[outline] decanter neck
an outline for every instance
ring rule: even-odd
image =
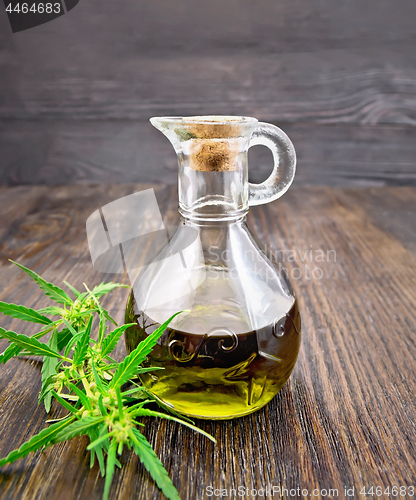
[[[179,174],[178,179],[179,211],[182,216],[188,219],[203,220],[228,219],[239,219],[248,212],[248,177],[247,150],[242,143],[239,150],[233,144],[233,151],[225,152],[228,147],[225,140],[221,144],[215,146],[224,150],[223,155],[218,155],[205,144],[199,145],[202,149],[196,150],[195,145],[185,144],[183,150],[178,154]],[[208,152],[204,154],[204,147],[208,147]],[[215,168],[211,168],[215,164]]]
[[[196,117],[184,118],[178,117],[152,118],[150,122],[167,136],[174,148],[178,158],[179,174],[178,190],[179,194],[179,212],[186,219],[201,220],[237,220],[245,216],[248,210],[248,197],[249,193],[247,152],[251,135],[258,121],[254,117]]]

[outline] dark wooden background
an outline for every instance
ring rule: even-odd
[[[147,122],[153,115],[231,114],[250,115],[279,125],[288,132],[298,150],[299,166],[296,183],[300,185],[316,184],[368,186],[416,184],[415,154],[416,150],[416,2],[412,0],[350,0],[346,1],[320,0],[211,0],[203,2],[192,0],[83,0],[68,14],[49,23],[20,33],[12,34],[5,12],[0,8],[0,184],[54,184],[104,182],[176,182],[176,158],[167,140]],[[271,162],[266,151],[255,147],[251,157],[251,180],[260,181],[266,177]]]
[[[254,116],[282,127],[293,140],[298,154],[298,169],[294,185],[282,200],[250,210],[248,223],[258,237],[275,249],[306,251],[310,249],[336,250],[337,260],[318,264],[324,270],[323,280],[294,280],[304,325],[300,358],[288,383],[270,405],[248,417],[226,422],[197,422],[218,438],[217,446],[175,424],[148,422],[145,431],[185,500],[203,500],[207,484],[217,487],[282,485],[287,488],[340,488],[339,498],[345,498],[343,487],[355,486],[357,499],[360,488],[416,485],[416,360],[416,165],[416,0],[367,0],[83,0],[66,15],[42,26],[13,35],[3,8],[0,12],[0,299],[39,308],[46,304],[34,285],[7,261],[11,257],[59,284],[65,279],[77,286],[97,283],[108,277],[92,269],[85,233],[85,219],[100,206],[145,187],[154,187],[165,223],[176,222],[176,159],[171,145],[147,120],[156,115],[233,114]],[[85,440],[75,439],[0,470],[0,500],[100,500],[104,486],[96,467],[89,471]],[[40,363],[15,360],[0,368],[0,457],[5,455],[44,427],[45,412],[37,403]],[[123,454],[124,471],[117,472],[110,498],[160,500],[162,496],[133,454]],[[270,170],[271,159],[263,147],[250,152],[251,181],[262,181]],[[127,296],[125,289],[108,301],[109,308],[121,322]],[[22,330],[18,321],[2,318],[1,326]]]

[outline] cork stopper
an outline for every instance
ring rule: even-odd
[[[178,117],[152,117],[150,123],[165,134],[174,146],[176,151],[181,150],[188,158],[187,165],[194,170],[207,172],[211,171],[216,172],[234,171],[240,169],[240,154],[246,150],[252,132],[257,122],[257,118],[237,116],[221,116],[210,115],[206,116]]]
[[[212,171],[217,172],[234,171],[238,169],[238,156],[241,150],[241,137],[243,134],[241,117],[207,116],[186,117],[186,130],[189,135],[189,166],[194,170],[207,172]]]
[[[230,171],[234,171],[238,169],[238,163],[237,158],[240,152],[240,145],[238,140],[234,139],[225,140],[217,139],[190,139],[189,156],[189,165],[193,170],[202,171],[214,171],[219,172]]]

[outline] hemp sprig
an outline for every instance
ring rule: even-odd
[[[28,454],[80,435],[85,435],[89,438],[90,468],[97,458],[102,476],[105,476],[104,500],[108,498],[115,467],[121,465],[117,458],[125,446],[134,451],[166,497],[172,500],[180,500],[179,495],[162,464],[149,443],[137,427],[142,425],[140,417],[153,416],[175,421],[187,426],[214,441],[213,437],[186,421],[171,415],[148,409],[147,405],[156,401],[136,380],[138,375],[157,368],[144,368],[140,366],[170,322],[179,313],[175,314],[144,340],[121,362],[115,361],[111,356],[125,330],[135,324],[126,324],[119,326],[99,302],[99,298],[117,288],[129,286],[115,283],[102,283],[91,290],[85,285],[86,291],[81,293],[68,283],[63,282],[75,296],[74,300],[62,289],[46,281],[33,271],[12,261],[32,278],[43,292],[58,305],[36,310],[20,305],[0,302],[0,313],[44,326],[31,337],[0,328],[0,337],[8,340],[10,344],[0,356],[0,363],[5,363],[15,356],[43,356],[42,377],[42,386],[39,396],[39,402],[43,401],[48,414],[54,398],[69,414],[50,425],[0,461],[0,467],[24,457]],[[99,318],[97,341],[91,337],[94,316]],[[50,340],[45,344],[38,340],[51,332]],[[112,331],[107,332],[109,321],[117,327]],[[129,382],[135,387],[126,390],[124,386]],[[47,316],[59,317],[53,320]]]

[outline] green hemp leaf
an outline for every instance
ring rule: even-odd
[[[36,311],[25,306],[0,302],[0,313],[41,325],[42,329],[30,337],[0,328],[0,337],[8,340],[10,344],[0,356],[0,363],[5,363],[15,356],[32,355],[43,357],[42,386],[38,401],[44,401],[45,409],[49,413],[53,399],[69,412],[67,416],[50,425],[0,461],[0,467],[24,457],[30,453],[85,434],[91,441],[87,448],[91,454],[90,466],[92,467],[97,459],[105,480],[103,500],[108,499],[115,466],[122,467],[118,459],[125,447],[137,454],[142,463],[166,497],[171,500],[180,500],[178,492],[151,446],[137,427],[143,425],[140,421],[141,417],[158,417],[178,422],[200,433],[215,442],[213,437],[194,426],[192,422],[161,412],[151,410],[145,406],[156,401],[148,392],[137,384],[137,375],[152,369],[140,367],[171,321],[179,312],[174,315],[144,340],[121,362],[116,362],[110,357],[125,331],[132,323],[119,326],[99,302],[99,298],[124,285],[115,283],[102,283],[91,290],[85,285],[86,291],[81,293],[68,283],[63,282],[75,296],[74,300],[62,289],[46,281],[33,271],[19,264],[14,263],[29,275],[47,296],[62,307],[52,306]],[[50,339],[47,344],[38,340],[50,332]],[[113,323],[116,327],[113,331],[107,332],[107,322]],[[135,389],[125,390],[124,385],[130,381]],[[98,318],[96,336],[93,330],[94,318]],[[54,316],[53,320],[46,316]],[[158,404],[166,410],[163,404]]]

